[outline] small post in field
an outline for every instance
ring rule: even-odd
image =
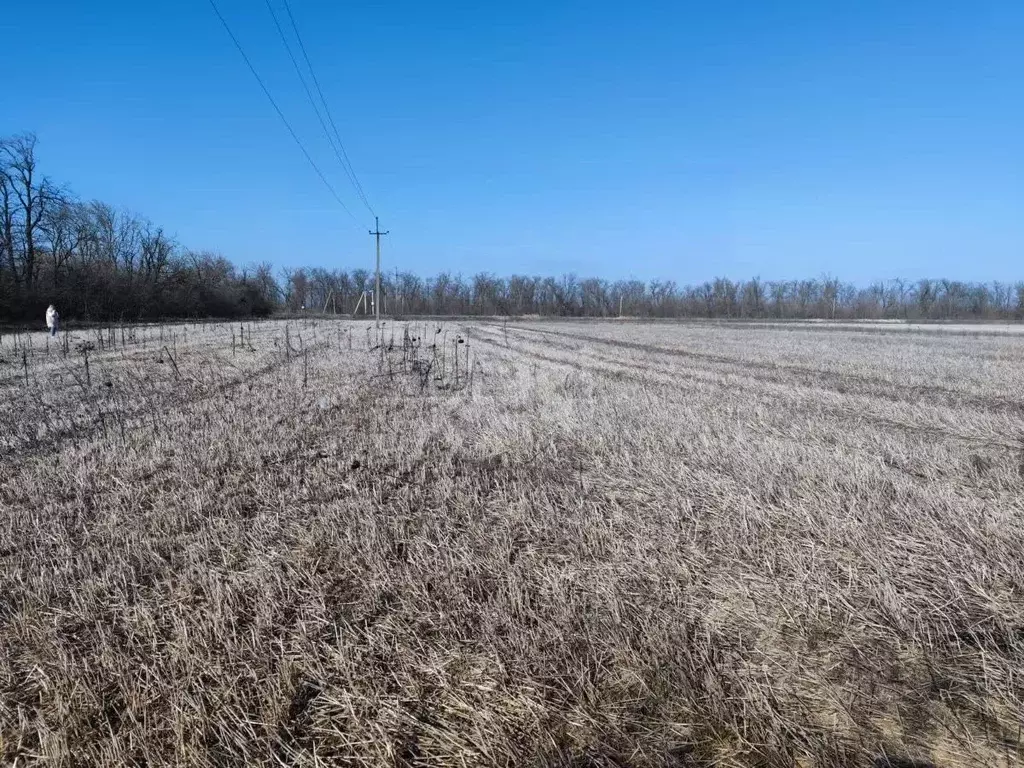
[[[461,336],[457,336],[454,342],[453,348],[454,354],[454,387],[457,388],[459,381],[459,344],[461,341]]]

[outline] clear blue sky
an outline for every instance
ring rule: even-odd
[[[352,2],[292,0],[292,7],[357,174],[390,235],[385,241],[385,265],[430,274],[440,271],[598,275],[700,281],[714,276],[782,278],[832,274],[859,282],[888,277],[1024,278],[1024,9],[1021,0],[867,0],[652,2]],[[43,169],[81,195],[141,212],[193,248],[219,251],[240,264],[265,259],[280,265],[371,266],[370,217],[354,195],[316,122],[262,0],[217,0],[280,105],[359,221],[357,226],[332,199],[285,131],[206,1],[40,0],[6,4],[0,17],[5,75],[0,111],[0,136],[27,129],[38,133]]]

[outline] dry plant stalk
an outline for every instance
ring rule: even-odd
[[[289,324],[260,321],[226,347],[224,326],[212,323],[134,329],[91,342],[71,337],[96,376],[27,339],[3,337],[0,383],[0,765],[690,766],[1012,766],[1021,764],[1024,691],[1024,448],[1024,336],[877,331],[868,327],[567,323],[452,324],[454,359],[447,367],[448,329],[425,327],[352,339],[364,324],[337,322],[349,343],[314,326],[294,366]]]

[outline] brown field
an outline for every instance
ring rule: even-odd
[[[1024,762],[1024,337],[817,326],[554,323],[387,324],[380,339],[363,323],[280,321],[90,331],[48,342],[42,334],[0,337],[0,765],[534,766],[1013,766]]]

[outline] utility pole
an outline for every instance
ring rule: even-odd
[[[376,237],[376,265],[375,288],[374,300],[375,324],[379,329],[380,321],[380,240],[381,236],[389,234],[389,231],[381,232],[379,228],[379,217],[375,217],[375,230],[368,233]]]

